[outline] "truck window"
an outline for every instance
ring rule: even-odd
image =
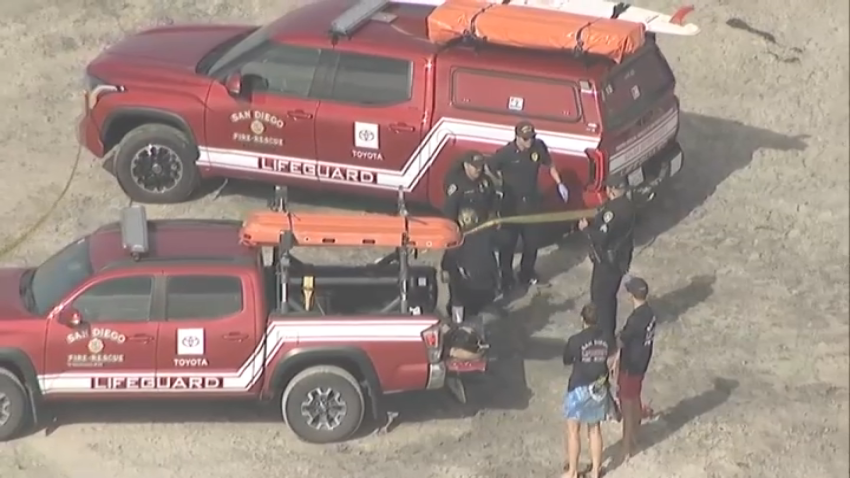
[[[167,277],[166,285],[166,319],[170,321],[187,320],[216,319],[234,315],[243,310],[243,292],[241,278],[234,276],[202,275],[183,275]]]
[[[633,60],[612,69],[608,79],[601,87],[604,123],[607,128],[616,129],[638,119],[649,109],[667,92],[674,86],[674,76],[667,62],[661,55],[657,48],[652,48]]]
[[[576,85],[568,81],[559,81],[537,77],[497,72],[461,68],[455,70],[452,75],[452,104],[454,108],[527,118],[561,122],[577,122],[581,117]]]
[[[69,245],[48,259],[35,269],[31,276],[30,286],[36,314],[45,315],[72,291],[92,276],[93,272],[90,257],[90,247],[88,238],[84,238]]]
[[[241,70],[243,78],[249,75],[255,75],[263,80],[260,85],[254,85],[254,91],[261,91],[288,96],[309,97],[321,51],[318,49],[297,47],[279,44],[271,44],[258,57],[246,63]]]
[[[82,316],[83,320],[89,323],[108,322],[137,322],[150,320],[153,277],[149,276],[135,276],[110,279],[97,283],[87,289],[73,301],[72,305]]]
[[[386,106],[410,101],[412,85],[412,65],[410,61],[379,56],[350,53],[340,53],[337,70],[331,88],[330,99],[341,102],[352,103],[369,106]]]

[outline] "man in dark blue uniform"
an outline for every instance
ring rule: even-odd
[[[498,286],[498,268],[494,251],[493,234],[491,228],[465,235],[463,243],[460,247],[446,251],[441,262],[443,280],[449,283],[449,293],[448,314],[459,321],[477,314],[494,300]],[[483,172],[485,157],[477,151],[470,151],[463,155],[457,163],[447,173],[445,181],[446,198],[443,210],[446,217],[456,220],[462,232],[467,232],[491,218],[496,213],[497,203],[497,192],[492,181]]]
[[[590,242],[590,255],[593,265],[591,284],[591,300],[597,307],[600,328],[605,331],[607,337],[613,344],[617,322],[617,296],[623,278],[630,268],[634,247],[635,210],[631,201],[626,194],[628,186],[625,178],[618,176],[609,178],[606,183],[608,200],[592,220],[581,219],[578,228],[586,233]]]
[[[488,162],[489,171],[501,179],[504,196],[502,210],[504,216],[535,214],[541,212],[542,200],[538,186],[538,175],[540,167],[547,167],[551,177],[556,184],[561,197],[566,203],[569,193],[553,163],[546,144],[536,137],[536,132],[533,124],[527,121],[522,121],[515,126],[515,139],[497,151]],[[529,286],[537,282],[535,267],[541,234],[538,225],[527,224],[525,225],[506,225],[502,227],[503,241],[499,248],[499,264],[501,275],[501,285],[503,292],[509,291],[515,284],[513,269],[513,257],[518,241],[522,237],[522,256],[517,279],[522,283]]]

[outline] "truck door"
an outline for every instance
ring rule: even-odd
[[[300,182],[316,180],[315,120],[319,102],[310,94],[319,60],[320,50],[275,43],[271,43],[248,61],[234,67],[230,73],[239,73],[242,78],[242,95],[234,98],[221,82],[214,82],[210,89],[205,117],[206,140],[200,149],[202,165],[226,171],[225,176],[256,178],[286,183],[292,180]]]
[[[95,278],[82,286],[70,296],[59,315],[49,318],[46,341],[45,375],[42,379],[42,388],[46,394],[65,394],[130,392],[152,388],[155,374],[158,323],[151,320],[154,275],[128,275]],[[78,312],[82,321],[78,327],[61,324],[58,317],[74,310]]]
[[[325,56],[333,63],[331,81],[319,107],[317,126],[318,181],[323,182],[395,190],[400,186],[409,191],[413,189],[428,166],[426,157],[416,153],[422,136],[424,91],[414,85],[424,84],[424,79],[415,77],[424,74],[424,65],[401,58],[346,52]]]
[[[262,313],[253,302],[252,285],[236,274],[225,272],[165,274],[165,314],[159,330],[157,354],[157,382],[176,392],[182,391],[200,394],[223,394],[246,395],[261,376],[264,354],[256,352],[260,343],[257,314]]]

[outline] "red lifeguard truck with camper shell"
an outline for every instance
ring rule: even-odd
[[[462,378],[487,371],[487,347],[482,334],[469,327],[452,324],[437,315],[436,268],[410,263],[417,250],[455,248],[463,238],[454,222],[438,217],[415,217],[383,215],[293,214],[281,209],[252,213],[244,222],[198,219],[147,221],[142,205],[124,209],[121,222],[107,225],[65,247],[38,267],[0,271],[0,440],[20,435],[32,418],[37,422],[43,404],[48,401],[146,398],[264,400],[277,405],[284,420],[299,438],[316,444],[344,440],[360,428],[366,414],[384,419],[383,396],[394,392],[447,389],[465,402]],[[375,264],[317,266],[298,260],[292,253],[297,247],[388,247],[395,251]]]
[[[450,163],[464,149],[490,152],[513,139],[513,126],[520,120],[532,120],[572,193],[567,206],[562,204],[551,181],[541,176],[540,184],[550,210],[594,207],[604,201],[604,179],[613,174],[627,175],[637,197],[651,197],[658,186],[680,170],[684,156],[676,139],[680,112],[673,73],[655,41],[655,34],[692,35],[700,29],[683,21],[689,7],[670,16],[620,3],[592,0],[320,0],[292,11],[262,27],[237,25],[179,25],[160,27],[129,36],[104,51],[87,66],[85,111],[79,123],[79,140],[113,172],[124,191],[138,202],[165,203],[189,200],[203,178],[225,177],[390,198],[401,188],[409,200],[440,206],[443,200],[442,179]]]

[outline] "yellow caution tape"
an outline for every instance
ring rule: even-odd
[[[464,235],[472,234],[490,228],[506,224],[538,224],[576,221],[585,218],[593,218],[598,211],[595,209],[582,209],[584,210],[565,211],[541,213],[524,215],[500,217],[489,220],[466,232]]]
[[[76,155],[70,174],[63,188],[59,194],[43,215],[36,220],[30,227],[13,240],[6,244],[0,246],[0,258],[4,257],[18,247],[43,225],[49,217],[57,208],[62,199],[66,196],[76,175],[82,154],[82,146],[79,146]]]

